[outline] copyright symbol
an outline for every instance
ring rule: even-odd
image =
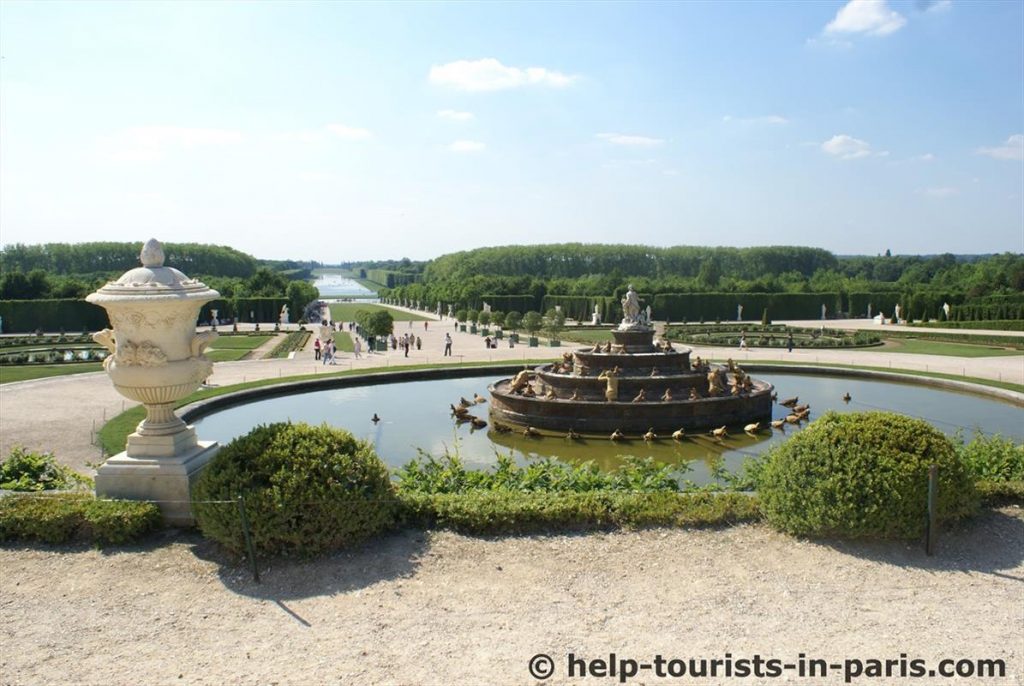
[[[545,654],[537,654],[530,659],[528,667],[530,673],[535,679],[544,680],[552,676],[554,669],[554,663],[551,657]]]

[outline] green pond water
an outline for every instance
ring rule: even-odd
[[[546,456],[572,462],[592,461],[608,469],[620,464],[625,456],[633,455],[688,467],[683,477],[702,484],[712,480],[711,467],[722,463],[728,471],[739,471],[743,462],[802,429],[789,424],[784,431],[767,429],[754,436],[743,434],[741,428],[730,428],[731,434],[722,441],[708,435],[693,435],[678,443],[666,435],[649,444],[638,437],[615,443],[602,436],[573,441],[557,435],[534,438],[494,432],[492,426],[474,431],[469,424],[455,425],[449,406],[476,393],[488,399],[487,385],[498,378],[491,371],[485,376],[373,385],[318,391],[265,399],[224,409],[193,422],[201,438],[226,443],[259,424],[290,420],[337,426],[373,443],[379,455],[391,468],[400,466],[423,451],[439,456],[446,451],[457,452],[469,467],[480,468],[494,464],[496,452],[511,453],[519,464]],[[753,377],[773,383],[781,398],[799,396],[800,402],[811,404],[811,419],[830,409],[840,412],[886,410],[924,419],[950,435],[961,429],[968,437],[975,430],[1024,440],[1024,409],[999,400],[916,385],[825,376],[753,373]],[[489,402],[472,407],[470,412],[488,421]],[[790,410],[776,404],[772,418],[783,418]],[[376,424],[370,421],[375,412],[383,420]],[[853,398],[848,404],[841,399],[847,392]]]

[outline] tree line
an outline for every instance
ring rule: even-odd
[[[1011,253],[985,256],[860,256],[838,257],[822,249],[797,247],[715,248],[681,246],[665,247],[572,244],[490,247],[441,256],[427,264],[421,281],[381,291],[383,297],[422,303],[430,309],[438,302],[464,307],[479,307],[485,301],[513,298],[527,299],[540,308],[547,296],[595,297],[606,296],[621,297],[628,283],[633,283],[638,292],[650,294],[842,294],[841,303],[848,305],[851,294],[870,294],[889,293],[898,300],[911,296],[941,303],[962,304],[987,296],[1011,295],[1024,291],[1024,255]]]
[[[0,271],[5,272],[19,270],[24,273],[39,269],[53,274],[76,275],[121,272],[139,266],[140,242],[87,242],[83,243],[50,243],[34,245],[14,244],[0,248]],[[253,274],[260,262],[254,257],[230,247],[193,243],[163,243],[167,266],[172,266],[190,275],[197,274],[237,277],[247,277]]]

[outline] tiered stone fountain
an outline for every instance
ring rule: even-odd
[[[648,431],[699,430],[771,420],[771,384],[750,378],[736,365],[709,365],[698,359],[691,362],[689,348],[673,348],[667,341],[655,345],[649,307],[642,312],[633,286],[623,301],[624,317],[619,327],[610,331],[613,340],[564,354],[562,362],[543,365],[491,384],[491,415],[494,422],[561,432],[605,433],[617,430],[634,434]]]
[[[128,438],[125,451],[109,458],[97,471],[95,487],[98,496],[157,501],[168,524],[191,524],[190,485],[218,448],[216,442],[197,440],[196,432],[174,413],[174,404],[194,391],[212,373],[212,363],[202,352],[218,336],[214,331],[196,333],[196,323],[201,305],[219,297],[218,292],[166,265],[161,244],[153,238],[144,245],[140,257],[143,266],[131,270],[85,299],[106,309],[114,329],[104,329],[92,337],[111,351],[103,364],[117,391],[127,398],[143,403],[148,415]]]

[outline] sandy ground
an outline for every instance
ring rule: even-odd
[[[932,668],[941,659],[990,658],[1005,660],[1006,677],[955,683],[1021,684],[1024,676],[1024,518],[1016,507],[988,513],[941,538],[939,555],[928,559],[919,546],[885,542],[824,544],[789,538],[758,524],[707,530],[660,530],[496,539],[466,537],[447,532],[402,531],[357,550],[302,564],[276,561],[264,566],[262,583],[254,584],[245,565],[224,555],[195,534],[170,534],[146,547],[106,553],[90,549],[0,548],[0,681],[13,684],[323,683],[360,684],[535,684],[526,667],[531,657],[542,652],[555,660],[551,683],[616,683],[614,679],[569,679],[567,654],[596,659],[612,654],[638,660],[759,655],[795,663],[801,653],[824,660],[922,658]],[[648,673],[629,684],[843,683],[841,672],[822,679],[800,679],[791,671],[778,679],[660,679]],[[858,680],[853,683],[903,683],[892,678]],[[946,684],[952,680],[923,678],[912,682]]]

